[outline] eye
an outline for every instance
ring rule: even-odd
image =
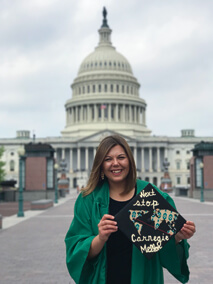
[[[125,159],[127,157],[123,156],[121,156],[117,158],[121,159]]]

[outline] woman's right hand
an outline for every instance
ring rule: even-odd
[[[111,233],[118,231],[117,222],[114,221],[114,216],[107,214],[105,214],[100,221],[98,225],[99,233],[93,240],[91,244],[90,249],[88,255],[88,259],[90,259],[96,257],[100,252],[103,248]]]
[[[106,242],[111,234],[112,233],[117,231],[118,230],[117,223],[118,222],[114,221],[114,216],[107,214],[105,214],[100,221],[98,225],[99,233],[99,239],[104,242]]]

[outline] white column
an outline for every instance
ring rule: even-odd
[[[108,120],[110,123],[112,118],[111,117],[111,106],[112,106],[110,102],[108,105]]]
[[[118,122],[118,104],[116,104],[115,109],[115,121]]]
[[[150,146],[149,151],[149,172],[152,172],[153,171],[152,166],[152,149]]]
[[[164,159],[167,158],[168,160],[168,150],[165,146],[164,151]]]
[[[61,149],[62,153],[62,160],[66,159],[65,158],[65,148],[63,148]]]
[[[137,107],[135,105],[134,108],[134,122],[137,123],[136,115],[137,111]]]
[[[158,146],[157,151],[157,172],[160,172],[160,149]]]
[[[70,171],[72,174],[73,170],[73,149],[70,149]]]
[[[81,105],[80,110],[80,122],[83,122],[83,105]]]
[[[93,155],[95,158],[96,152],[96,147],[94,147],[93,150]]]
[[[143,109],[143,124],[146,125],[146,116],[145,109]]]
[[[140,107],[138,107],[137,110],[137,122],[140,123]]]
[[[122,114],[123,118],[122,121],[125,122],[126,121],[125,112],[125,105],[124,103],[122,108],[123,112],[123,116]]]
[[[87,171],[89,167],[88,158],[88,147],[86,147],[85,150],[85,170]]]
[[[129,105],[129,122],[132,123],[132,107],[133,106]]]
[[[103,123],[104,119],[104,111],[105,111],[102,107],[101,110],[101,120]],[[100,105],[100,107],[101,107],[101,106]]]
[[[70,112],[71,118],[71,120],[70,121],[72,125],[74,121],[73,113],[74,115],[73,108],[72,106],[70,109],[71,114]]]
[[[141,172],[144,172],[144,148],[141,148]]]
[[[90,110],[90,106],[88,104],[87,107],[87,119],[86,117],[87,122],[90,122],[91,120]]]
[[[78,122],[78,106],[76,106],[76,122]]]
[[[81,164],[80,165],[81,157],[80,147],[78,147],[77,150],[77,169],[80,170]]]

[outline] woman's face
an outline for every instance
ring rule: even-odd
[[[109,182],[111,182],[116,183],[125,181],[126,178],[129,172],[129,159],[122,146],[118,145],[116,145],[109,151],[105,157],[104,161],[102,165],[102,169]]]

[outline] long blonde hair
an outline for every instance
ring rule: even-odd
[[[135,186],[136,182],[136,168],[135,163],[132,152],[128,144],[124,138],[119,135],[112,135],[104,138],[100,143],[98,148],[93,162],[93,166],[91,172],[88,182],[85,188],[84,187],[82,191],[84,197],[94,191],[95,188],[103,183],[101,176],[102,165],[105,157],[110,150],[112,148],[117,145],[120,145],[124,150],[125,151],[129,161],[129,172],[127,176],[127,180],[126,187],[124,190],[124,193],[128,193]]]

